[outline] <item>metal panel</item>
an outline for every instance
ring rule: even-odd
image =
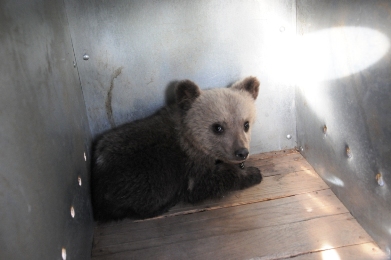
[[[260,79],[262,89],[257,101],[258,116],[254,131],[252,143],[252,152],[260,152],[290,148],[296,146],[294,92],[284,73],[285,68],[284,58],[289,50],[289,39],[295,35],[295,1],[285,0],[234,1],[218,0],[189,1],[167,0],[163,1],[153,0],[143,1],[65,0],[66,5],[86,104],[90,127],[93,136],[122,123],[144,117],[152,113],[164,104],[167,98],[171,96],[174,81],[187,78],[193,80],[203,88],[224,87],[245,76],[254,75]],[[291,138],[286,138],[289,133]]]
[[[0,259],[89,259],[92,240],[92,219],[89,190],[88,162],[85,161],[84,152],[88,156],[90,138],[85,108],[77,72],[73,65],[74,57],[64,5],[62,0],[2,0],[0,4],[0,84],[1,88],[0,103]],[[73,207],[75,215],[71,217],[71,207]]]
[[[297,8],[299,47],[297,59],[298,67],[298,87],[296,95],[298,144],[303,148],[303,154],[361,224],[386,252],[390,253],[391,243],[391,122],[391,57],[390,50],[391,28],[391,1],[321,1],[299,0]],[[378,172],[383,176],[380,180],[376,178]]]

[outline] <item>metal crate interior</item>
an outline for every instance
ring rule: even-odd
[[[372,250],[382,255],[375,259],[390,258],[391,240],[391,136],[391,2],[386,0],[322,0],[248,0],[232,1],[214,0],[188,1],[166,0],[162,1],[46,0],[0,0],[0,123],[0,259],[88,259],[92,257],[98,259],[137,259],[131,254],[136,242],[125,240],[126,253],[103,255],[104,250],[114,250],[115,244],[94,253],[93,244],[94,225],[89,191],[91,142],[97,135],[120,124],[150,115],[172,98],[172,87],[176,80],[191,79],[204,88],[225,87],[245,76],[257,76],[261,83],[260,93],[256,102],[258,113],[252,134],[251,153],[260,160],[267,159],[268,163],[258,165],[266,174],[271,164],[276,175],[277,164],[286,160],[274,161],[284,151],[314,170],[342,203],[352,217],[365,231],[360,240],[368,235]],[[118,224],[95,228],[96,239],[101,239],[106,231],[113,242],[116,232],[135,237],[150,232],[146,225],[154,225],[157,257],[164,259],[282,259],[286,258],[309,259],[357,259],[342,256],[347,245],[335,245],[336,253],[329,252],[335,240],[325,244],[314,243],[327,239],[328,229],[318,232],[305,231],[304,236],[315,242],[307,248],[300,237],[291,241],[306,248],[302,253],[294,246],[288,250],[283,239],[299,223],[308,224],[321,216],[280,225],[279,231],[273,232],[264,227],[218,234],[218,222],[201,222],[210,231],[209,237],[203,233],[194,242],[189,237],[191,227],[180,223],[186,218],[199,219],[203,216],[219,216],[232,226],[242,216],[231,212],[246,207],[250,210],[269,204],[278,212],[296,195],[286,195],[257,201],[258,194],[246,205],[237,200],[228,206],[216,206],[216,210],[192,209],[182,216],[175,215],[142,224],[138,230],[128,221],[128,232]],[[165,241],[170,235],[157,225],[183,228],[179,241],[163,250]],[[274,174],[259,185],[260,193],[273,188],[279,180]],[[258,241],[272,239],[276,251],[266,255]],[[249,223],[263,217],[262,213],[249,217]],[[349,236],[350,231],[341,229],[339,237]],[[213,236],[228,244],[214,244]],[[295,187],[305,184],[309,181],[296,181]],[[294,169],[293,161],[283,169]],[[311,195],[314,190],[299,193]],[[237,193],[235,198],[248,198]],[[350,246],[359,246],[358,242],[351,242]],[[277,214],[289,214],[292,209]],[[240,244],[247,239],[252,243]],[[278,188],[287,188],[287,183]]]

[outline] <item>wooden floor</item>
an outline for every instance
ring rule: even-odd
[[[255,155],[245,164],[261,168],[264,178],[261,184],[249,189],[233,193],[220,200],[211,200],[198,205],[178,205],[165,215],[158,218],[141,221],[124,220],[120,222],[97,225],[95,229],[92,255],[92,259],[241,259],[261,260],[266,259],[292,259],[296,260],[313,259],[325,260],[338,259],[366,260],[371,259],[387,259],[385,253],[379,249],[373,241],[302,156],[294,150],[288,150]]]

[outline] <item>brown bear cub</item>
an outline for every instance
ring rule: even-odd
[[[244,166],[243,162],[247,159],[249,154],[250,132],[256,111],[254,102],[258,95],[259,81],[254,77],[248,77],[228,88],[202,90],[195,84],[188,80],[179,82],[175,89],[176,99],[175,104],[164,107],[152,116],[123,125],[104,134],[95,142],[92,166],[92,200],[95,219],[99,221],[119,220],[127,217],[134,218],[147,218],[157,216],[167,211],[179,201],[194,203],[210,198],[218,198],[230,191],[247,188],[261,182],[262,176],[258,168]]]

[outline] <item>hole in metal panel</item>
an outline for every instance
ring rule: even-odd
[[[376,175],[376,179],[377,181],[379,186],[384,186],[384,181],[381,173],[379,173]]]
[[[346,149],[346,155],[348,158],[352,158],[353,156],[352,152],[349,146],[346,146],[345,151]]]
[[[76,217],[75,216],[75,210],[73,206],[72,205],[70,210],[72,218]]]

